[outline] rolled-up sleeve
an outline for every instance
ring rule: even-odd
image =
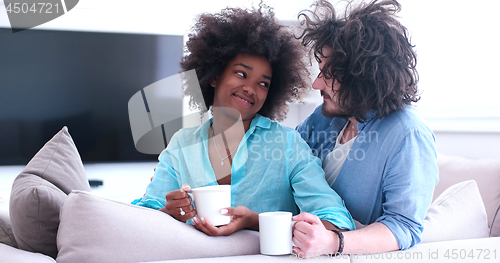
[[[376,220],[376,222],[381,222],[389,228],[397,239],[400,249],[404,250],[420,242],[423,229],[422,223],[425,217],[428,208],[432,200],[433,191],[438,179],[437,155],[435,147],[435,141],[434,136],[430,133],[423,132],[415,129],[410,131],[404,138],[394,154],[388,165],[388,169],[382,181],[382,190],[386,200],[382,203],[383,215]]]
[[[311,150],[296,131],[290,132],[289,141],[290,148],[287,151],[287,158],[289,170],[289,175],[293,190],[294,199],[301,212],[307,212],[316,215],[321,219],[329,222],[342,229],[355,230],[354,222],[344,203],[338,194],[330,188],[325,179],[324,171],[321,167],[321,161],[312,154]]]
[[[166,200],[166,193],[180,188],[178,178],[178,174],[174,168],[173,162],[175,161],[174,155],[172,155],[170,151],[178,149],[176,145],[169,146],[158,156],[159,162],[155,171],[153,179],[146,189],[146,194],[141,198],[134,200],[132,204],[151,208],[155,209],[159,209],[165,206]],[[171,141],[173,145],[176,141],[173,137]]]

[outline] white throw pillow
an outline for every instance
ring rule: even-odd
[[[468,180],[454,185],[445,190],[430,206],[423,222],[424,228],[422,235],[422,243],[429,242],[434,242],[463,239],[467,239],[489,237],[488,221],[484,205],[475,180]]]
[[[177,221],[167,214],[156,210],[118,202],[81,191],[73,191],[66,199],[61,209],[60,222],[57,239],[58,255],[56,259],[58,263],[77,263],[138,262],[195,258],[258,254],[260,250],[259,243],[259,235],[258,231],[242,230],[229,236],[211,237],[197,230],[191,225]]]
[[[439,181],[434,190],[434,198],[437,198],[444,190],[453,185],[468,180],[475,180],[476,182],[484,204],[488,218],[489,227],[492,227],[495,212],[500,203],[500,159],[476,159],[459,156],[453,156],[438,154]]]

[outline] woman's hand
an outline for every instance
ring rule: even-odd
[[[191,190],[190,186],[188,184],[184,184],[179,190],[170,191],[166,196],[166,203],[164,207],[159,209],[159,210],[168,214],[175,218],[177,220],[182,222],[186,222],[187,220],[192,218],[196,215],[196,211],[192,205],[189,197],[187,193]]]
[[[246,207],[242,206],[239,206],[234,208],[230,207],[229,208],[221,209],[221,214],[229,216],[233,216],[230,222],[226,225],[215,227],[206,219],[196,217],[192,219],[194,226],[199,230],[205,233],[210,236],[226,236],[231,234],[239,230],[243,229],[247,229],[258,230],[258,213],[252,211]]]

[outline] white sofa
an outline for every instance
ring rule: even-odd
[[[258,232],[245,230],[226,237],[209,237],[190,226],[176,221],[161,212],[106,199],[91,194],[78,152],[66,128],[62,128],[33,158],[13,184],[10,204],[0,201],[0,262],[18,263],[27,262],[154,262],[281,262],[299,260],[295,255],[265,256],[259,254]],[[435,199],[429,210],[424,223],[425,228],[421,243],[405,251],[383,253],[363,252],[367,255],[343,255],[336,257],[321,256],[321,260],[331,260],[337,262],[385,262],[392,260],[411,262],[473,262],[477,261],[496,262],[500,260],[500,175],[500,160],[478,160],[461,157],[438,155],[440,181],[435,190]]]

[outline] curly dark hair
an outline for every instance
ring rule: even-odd
[[[309,87],[310,76],[303,60],[306,54],[305,49],[289,30],[275,21],[272,9],[261,3],[258,10],[254,9],[227,8],[216,14],[202,14],[189,35],[186,47],[186,53],[191,52],[181,60],[181,68],[185,71],[195,69],[203,96],[199,96],[199,90],[195,90],[191,85],[185,85],[184,94],[190,96],[190,104],[192,108],[196,108],[204,112],[213,105],[214,95],[214,89],[210,84],[214,79],[222,74],[226,67],[227,63],[240,54],[258,55],[266,58],[272,67],[272,80],[265,103],[258,113],[271,119],[280,121],[284,119],[288,110],[287,102],[291,102],[295,100],[301,101],[301,96]]]
[[[402,8],[396,0],[372,1],[368,4],[362,4],[353,8],[352,1],[348,2],[347,8],[343,17],[337,19],[334,7],[328,1],[320,0],[314,4],[315,10],[304,10],[299,14],[299,18],[304,17],[301,23],[305,28],[300,37],[304,46],[310,46],[318,63],[325,57],[323,52],[325,48],[332,51],[321,72],[325,78],[340,82],[340,87],[337,93],[338,103],[349,115],[354,117],[361,122],[365,121],[365,115],[371,109],[375,110],[379,118],[385,117],[397,110],[403,108],[404,104],[410,105],[420,99],[417,87],[418,75],[416,68],[416,54],[409,40],[407,29],[397,20],[395,15]],[[325,14],[321,18],[318,14]]]

